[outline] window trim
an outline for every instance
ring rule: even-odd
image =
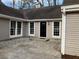
[[[55,38],[61,38],[61,21],[56,21],[52,22],[52,37]],[[59,22],[59,36],[55,36],[54,33],[54,22]]]
[[[10,32],[11,34],[10,30],[11,32],[10,28],[11,30],[11,21],[15,21],[13,20],[10,20],[9,25],[9,36],[10,38],[19,37],[23,35],[23,22],[21,21],[16,21],[15,20],[16,24],[15,35],[11,35]],[[17,22],[21,22],[21,34],[18,35],[17,32]]]
[[[28,24],[29,29],[28,27],[29,34],[28,32],[29,37],[30,36],[35,36],[35,21],[34,24],[34,34],[30,34],[30,21]]]

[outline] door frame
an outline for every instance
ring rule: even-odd
[[[46,38],[47,36],[47,22],[45,21],[40,21],[40,37],[42,37],[41,34],[41,22],[46,22],[46,36],[42,38]]]

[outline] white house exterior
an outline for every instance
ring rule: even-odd
[[[79,42],[78,44],[79,40],[79,25],[78,27],[79,23],[79,4],[77,4],[75,5],[62,6],[61,8],[62,14],[62,34],[61,47],[61,53],[64,55],[79,56]],[[77,56],[77,58],[78,58],[78,57]],[[75,57],[75,59],[76,59],[76,58]]]
[[[0,34],[0,40],[4,40],[13,38],[22,37],[30,37],[39,38],[54,39],[61,39],[61,26],[62,20],[61,16],[60,12],[61,14],[61,10],[60,6],[55,6],[57,7],[51,7],[43,8],[39,8],[31,10],[24,10],[23,13],[25,14],[22,14],[16,10],[14,11],[13,13],[13,9],[10,8],[10,10],[8,6],[7,8],[8,9],[6,9],[2,7],[2,9],[0,11],[0,25],[2,28],[1,27],[0,32],[1,36]],[[51,10],[50,11],[50,12],[47,11]],[[24,18],[21,17],[24,16]],[[5,5],[4,7],[6,7]],[[44,14],[43,12],[44,10]],[[9,12],[6,12],[7,11]],[[16,11],[16,14],[15,12]]]
[[[68,59],[67,57],[64,56],[66,56],[70,55],[70,57],[71,55],[70,59],[72,59],[71,57],[73,56],[79,56],[79,4],[75,4],[75,5],[62,6],[60,9],[60,6],[51,7],[45,8],[40,8],[29,10],[23,10],[23,13],[25,13],[20,16],[25,16],[23,17],[19,17],[20,15],[20,12],[18,15],[14,15],[18,13],[19,12],[15,13],[12,14],[10,10],[8,10],[10,8],[5,9],[4,8],[0,10],[0,40],[4,40],[20,37],[30,37],[28,36],[38,38],[54,39],[61,39],[61,53],[65,58]],[[4,11],[6,10],[10,11],[7,13],[2,12],[4,10]],[[78,59],[79,59],[79,57],[77,58]],[[75,57],[74,59],[76,59]]]

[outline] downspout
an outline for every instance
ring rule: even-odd
[[[61,52],[63,56],[65,53],[65,46],[66,42],[65,44],[66,34],[66,13],[65,8],[63,8],[62,13],[62,32],[61,45]]]

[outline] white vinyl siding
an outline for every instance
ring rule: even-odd
[[[9,36],[9,20],[0,18],[0,40],[3,40],[11,38]]]
[[[65,49],[66,53],[67,54],[72,55],[79,56],[79,14],[75,14],[71,13],[72,14],[67,14],[67,18],[65,19],[67,19],[66,24],[66,51]]]

